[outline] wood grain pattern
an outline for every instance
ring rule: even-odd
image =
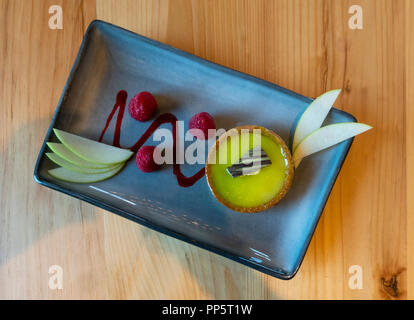
[[[0,104],[3,115],[0,121],[1,138],[0,231],[0,298],[109,298],[238,299],[397,299],[414,298],[414,236],[410,232],[414,227],[414,204],[409,195],[414,192],[414,132],[413,91],[408,89],[414,85],[414,24],[410,19],[414,13],[414,3],[410,0],[337,0],[126,0],[48,1],[2,0],[0,6]],[[155,232],[90,205],[35,184],[32,175],[35,160],[87,25],[95,18],[105,20],[232,68],[251,74],[312,97],[334,88],[344,89],[336,106],[355,115],[359,121],[371,124],[376,128],[356,139],[333,190],[299,273],[290,281],[278,280],[216,255]],[[62,4],[64,16],[64,30],[50,30],[48,9],[51,4]],[[362,5],[364,15],[364,30],[350,30],[348,8],[353,4]],[[64,268],[63,290],[50,290],[48,268],[56,264]],[[353,290],[348,287],[349,269],[353,265],[361,265],[363,272],[363,290]]]
[[[410,195],[414,194],[414,111],[413,107],[414,103],[414,91],[410,89],[414,87],[414,43],[412,40],[414,32],[414,22],[411,18],[414,13],[414,5],[413,1],[406,1],[406,31],[405,35],[406,43],[406,74],[405,72],[406,80],[405,88],[406,96],[405,106],[406,114],[406,152],[407,188],[407,243],[407,266],[414,266],[414,238],[409,232],[414,229],[414,199]],[[407,298],[412,300],[414,297],[414,272],[413,268],[407,267]]]

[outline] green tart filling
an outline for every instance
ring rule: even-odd
[[[210,164],[211,186],[214,190],[216,194],[229,204],[237,207],[250,208],[266,204],[276,197],[283,189],[286,180],[289,174],[289,164],[283,146],[271,137],[265,135],[252,132],[243,133],[232,137],[228,136],[225,142],[221,142],[217,147],[215,156],[216,160],[215,164]],[[244,175],[237,177],[233,177],[225,170],[230,166],[239,161],[240,157],[253,148],[258,146],[261,147],[271,160],[271,165],[265,167],[260,169],[257,174],[251,175]]]

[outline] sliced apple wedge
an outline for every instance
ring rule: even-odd
[[[372,128],[371,126],[365,124],[349,122],[347,123],[337,123],[325,126],[316,130],[304,138],[297,147],[293,154],[293,160],[296,168],[303,158],[307,156],[332,146],[336,144],[366,131]]]
[[[298,122],[295,130],[292,148],[293,153],[296,148],[303,139],[312,132],[320,128],[331,108],[341,91],[340,88],[336,90],[328,91],[317,98],[311,103],[303,113]]]
[[[132,151],[115,147],[102,143],[82,137],[57,129],[53,129],[58,139],[71,151],[81,158],[87,161],[99,164],[104,164],[109,165],[124,162],[130,158],[133,153]]]
[[[104,173],[112,170],[116,168],[118,165],[102,168],[86,168],[78,166],[68,161],[56,154],[51,152],[49,152],[45,154],[51,161],[60,166],[69,170],[76,172],[87,174],[95,174]]]
[[[115,165],[100,164],[98,164],[88,161],[87,161],[81,158],[76,155],[62,144],[60,143],[47,142],[47,146],[57,155],[62,158],[76,166],[89,169],[102,169],[111,168]]]
[[[57,168],[49,170],[48,173],[55,178],[64,181],[68,182],[81,183],[89,183],[98,182],[112,177],[118,173],[123,167],[125,163],[121,163],[113,169],[104,173],[92,174],[88,174],[76,172],[67,169],[62,167]]]

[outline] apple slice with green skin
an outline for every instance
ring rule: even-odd
[[[295,130],[292,148],[293,153],[296,148],[303,139],[312,132],[318,129],[322,124],[330,110],[333,104],[342,90],[338,89],[336,90],[328,91],[317,98],[311,103],[303,113],[298,122]]]
[[[47,146],[57,155],[62,158],[76,166],[89,169],[102,169],[111,168],[115,165],[108,165],[98,164],[91,162],[85,160],[79,157],[72,152],[62,144],[60,143],[47,142]]]
[[[46,155],[51,161],[60,166],[69,170],[76,172],[87,174],[93,174],[104,173],[113,170],[117,165],[109,167],[101,168],[95,169],[97,168],[86,168],[80,167],[68,161],[56,154],[49,152],[51,153],[46,153]]]
[[[124,162],[130,158],[133,153],[132,151],[112,146],[82,137],[57,129],[53,129],[55,134],[60,141],[71,151],[81,158],[87,161],[99,164],[109,165]]]
[[[60,180],[68,182],[79,183],[90,183],[102,181],[112,177],[118,173],[123,167],[125,163],[121,163],[113,169],[104,173],[92,174],[88,174],[76,172],[67,169],[62,167],[57,168],[49,170],[48,173],[53,177]]]
[[[296,168],[298,166],[303,158],[307,156],[332,146],[352,137],[362,133],[372,128],[371,126],[361,123],[346,122],[348,123],[337,123],[325,126],[316,130],[303,139],[297,147],[293,154],[293,160]]]

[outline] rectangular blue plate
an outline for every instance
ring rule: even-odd
[[[57,128],[97,140],[114,103],[117,92],[122,89],[128,90],[129,98],[141,91],[151,91],[155,96],[159,105],[158,113],[171,112],[187,123],[191,116],[199,112],[207,111],[215,118],[217,127],[229,129],[238,125],[252,124],[266,127],[273,130],[288,142],[298,117],[312,100],[270,83],[207,61],[187,53],[101,21],[94,21],[88,28],[42,147],[35,167],[34,176],[38,183],[88,202],[159,231],[217,253],[271,275],[283,279],[292,278],[298,270],[330,192],[352,142],[352,139],[304,159],[296,172],[292,186],[286,197],[279,204],[267,211],[256,214],[243,214],[232,211],[219,204],[211,194],[204,178],[188,189],[177,185],[171,166],[150,174],[140,173],[133,160],[116,176],[105,181],[88,185],[63,182],[50,177],[46,171],[55,166],[45,156],[47,141],[56,141],[51,128]],[[126,113],[122,126],[121,145],[130,147],[146,129],[150,123],[138,123]],[[354,116],[333,108],[325,123],[355,121]],[[200,165],[183,165],[184,174],[190,175],[200,169]],[[113,123],[105,136],[104,142],[110,144],[114,129]]]

